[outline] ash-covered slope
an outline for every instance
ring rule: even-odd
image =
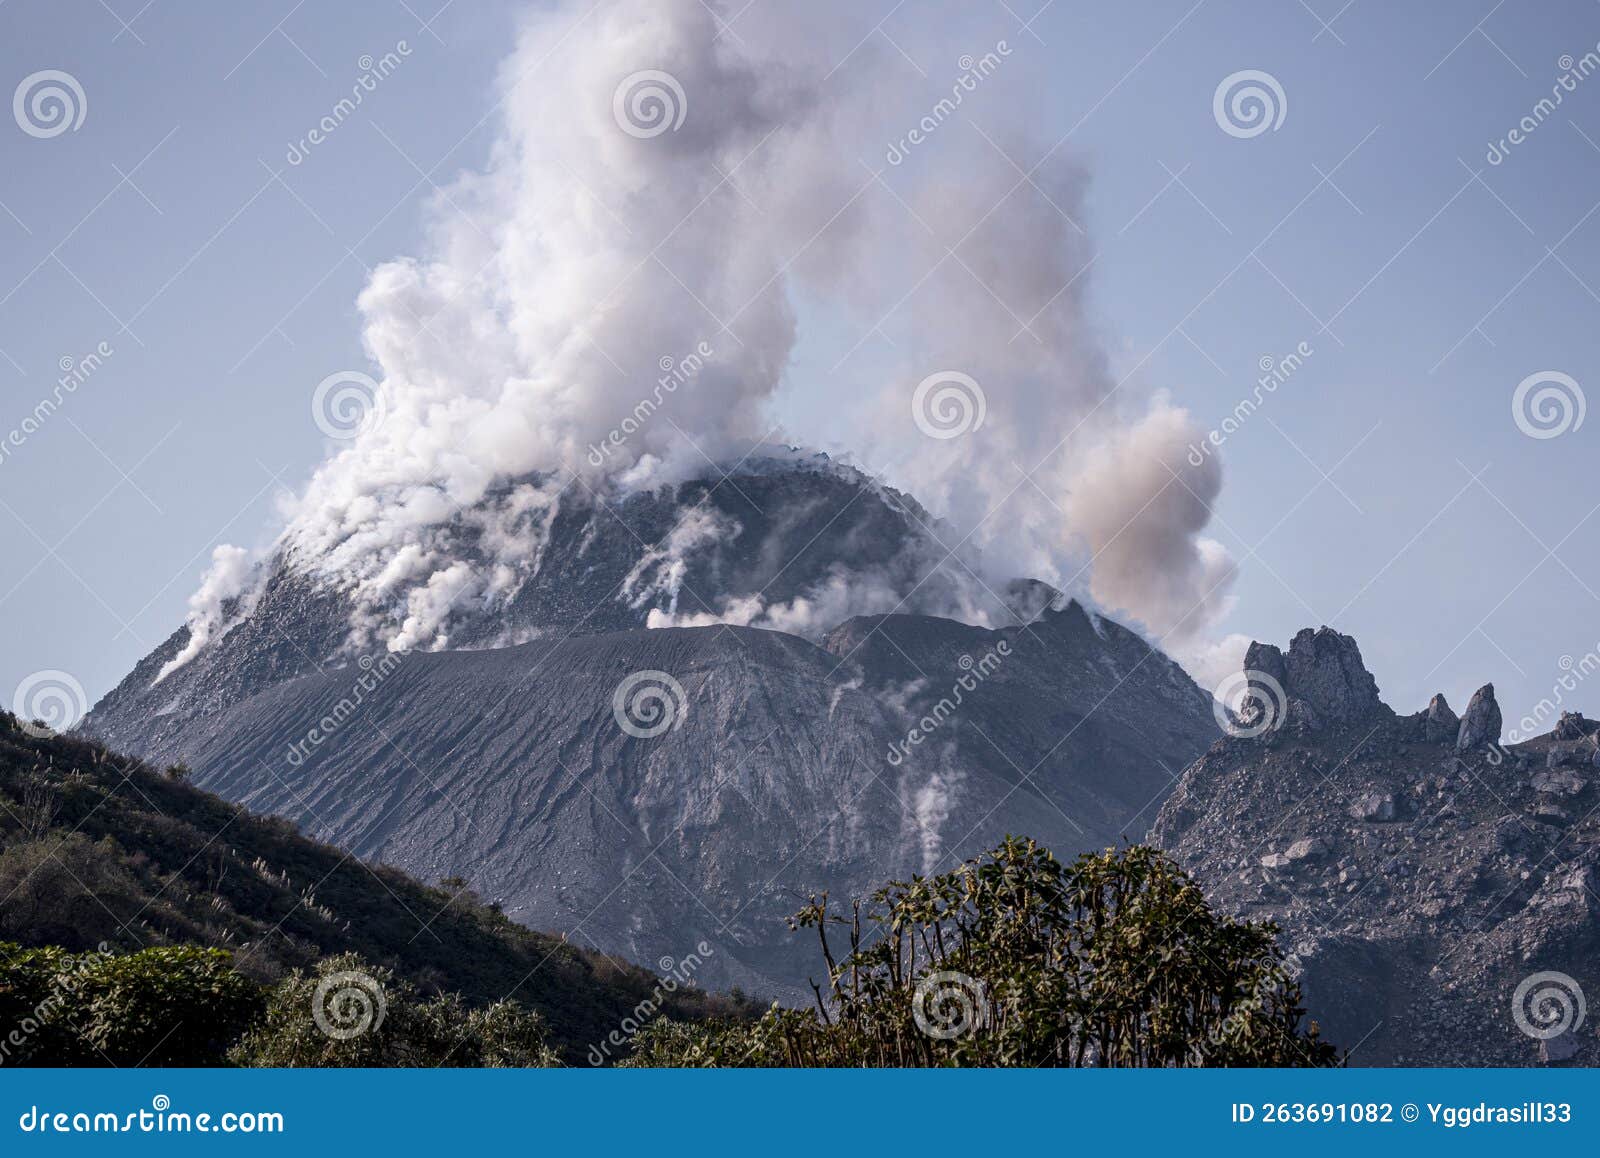
[[[507,483],[436,531],[437,556],[485,574],[501,568],[507,540],[527,545],[510,569],[514,577],[492,590],[443,588],[436,631],[411,647],[424,650],[496,647],[535,639],[643,628],[653,613],[681,619],[723,612],[730,603],[758,596],[763,606],[785,607],[795,621],[840,607],[916,610],[949,607],[966,597],[957,587],[977,587],[927,535],[933,520],[911,499],[820,455],[782,460],[752,459],[731,475],[618,496],[592,493],[578,480],[530,499],[535,482]],[[356,583],[297,553],[291,544],[269,561],[250,595],[230,601],[226,617],[196,656],[158,679],[190,642],[190,627],[180,627],[95,706],[87,725],[105,743],[131,751],[156,751],[194,722],[284,680],[368,655],[380,655],[414,617],[419,586],[397,583],[374,605],[370,593],[384,582]],[[814,626],[818,635],[850,611]]]
[[[748,465],[732,476],[617,499],[564,492],[540,507],[537,528],[506,517],[523,483],[509,486],[431,537],[419,580],[457,566],[482,574],[510,565],[519,577],[491,599],[469,586],[419,633],[415,622],[433,580],[374,603],[371,572],[345,582],[287,551],[188,660],[159,678],[191,642],[180,630],[98,705],[86,725],[98,737],[154,761],[188,763],[198,784],[256,809],[289,816],[318,837],[431,880],[462,876],[521,922],[642,961],[681,956],[702,939],[718,947],[701,982],[806,998],[814,946],[790,934],[783,919],[811,889],[860,895],[890,877],[943,869],[1015,832],[1035,836],[1062,855],[1140,837],[1177,775],[1218,733],[1209,700],[1177,666],[1133,633],[1088,613],[1041,584],[1020,582],[995,595],[940,544],[925,511],[858,473],[817,458]],[[1003,627],[987,629],[923,613],[935,608],[974,611]],[[671,727],[623,726],[656,707]]]
[[[1596,724],[1568,715],[1549,736],[1502,748],[1500,716],[1491,685],[1480,690],[1459,720],[1440,695],[1416,715],[1398,716],[1382,703],[1353,640],[1324,628],[1299,632],[1287,653],[1256,643],[1245,659],[1257,700],[1239,719],[1240,734],[1223,738],[1188,769],[1151,830],[1152,839],[1195,873],[1216,905],[1238,915],[1281,922],[1285,947],[1302,968],[1308,1006],[1333,1041],[1355,1049],[1355,1064],[1600,1064],[1595,1020],[1577,1018],[1578,992],[1600,993],[1600,820],[1596,816]]]
[[[319,837],[432,880],[458,874],[520,921],[645,962],[682,954],[703,939],[716,947],[700,981],[800,999],[815,968],[813,944],[789,933],[783,919],[811,889],[859,895],[889,877],[944,868],[1013,832],[1029,832],[1065,854],[1139,835],[1176,769],[1215,736],[1208,700],[1171,662],[1129,633],[1070,606],[1029,626],[989,631],[922,616],[853,620],[831,635],[828,650],[783,633],[730,626],[612,633],[470,652],[415,653],[368,670],[355,665],[281,682],[156,744],[160,759],[188,761],[199,784],[260,810],[282,813]],[[660,735],[617,707],[618,686],[635,673],[655,672],[623,696],[624,709],[645,688],[666,688]],[[887,668],[886,649],[921,669],[911,682]]]

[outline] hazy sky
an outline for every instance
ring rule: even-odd
[[[882,74],[913,125],[962,75],[961,59],[1008,46],[1003,63],[937,132],[992,140],[992,165],[1026,172],[1052,144],[1086,171],[1087,302],[1120,379],[1167,393],[1203,427],[1217,427],[1254,388],[1262,359],[1312,351],[1219,448],[1226,478],[1209,530],[1239,561],[1235,608],[1217,628],[1282,643],[1299,627],[1327,623],[1356,637],[1388,703],[1408,712],[1442,689],[1459,710],[1474,687],[1494,681],[1510,725],[1600,642],[1593,444],[1600,418],[1551,437],[1512,409],[1519,383],[1548,371],[1569,398],[1594,385],[1600,315],[1600,78],[1575,75],[1600,38],[1600,9],[1585,0],[1534,5],[1347,3],[841,3],[806,52]],[[299,490],[328,447],[309,410],[312,391],[330,372],[369,365],[354,302],[374,265],[419,250],[426,205],[461,172],[484,167],[497,129],[495,79],[525,5],[431,0],[217,5],[177,0],[0,1],[0,96],[45,69],[68,73],[82,91],[82,124],[53,136],[27,106],[0,121],[0,443],[55,391],[61,367],[109,350],[57,410],[0,456],[0,693],[43,668],[71,671],[95,699],[176,626],[215,544],[265,545],[279,529],[277,494]],[[776,411],[793,435],[834,450],[848,441],[832,420],[873,364],[859,320],[821,300],[799,302],[800,345]],[[1244,69],[1268,73],[1281,91],[1281,123],[1257,134],[1224,131],[1213,105],[1220,82]],[[335,131],[292,164],[288,155],[375,59],[405,42],[402,62]],[[769,0],[718,8],[733,38]],[[1600,713],[1600,687],[1572,698]]]

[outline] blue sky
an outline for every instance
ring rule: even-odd
[[[1600,8],[1579,1],[1538,5],[1349,3],[909,4],[842,4],[815,51],[878,70],[907,110],[925,109],[950,87],[959,56],[1008,42],[1007,64],[956,115],[995,139],[1056,143],[1089,172],[1085,227],[1095,259],[1088,302],[1118,375],[1168,393],[1204,427],[1217,427],[1259,376],[1258,361],[1309,344],[1306,363],[1221,447],[1226,479],[1210,530],[1240,561],[1236,608],[1220,628],[1282,643],[1299,627],[1327,623],[1357,638],[1388,702],[1408,712],[1442,689],[1459,710],[1474,687],[1492,680],[1512,721],[1600,642],[1592,425],[1533,439],[1513,421],[1512,392],[1529,375],[1556,370],[1591,388],[1600,333],[1600,77],[1583,80],[1497,165],[1485,153],[1553,90],[1564,65],[1600,43]],[[420,249],[424,211],[437,186],[485,163],[496,130],[494,72],[510,48],[521,5],[427,0],[221,6],[170,0],[0,3],[0,90],[46,68],[72,74],[88,105],[79,129],[41,139],[0,118],[0,434],[15,428],[52,389],[61,365],[106,344],[113,351],[53,417],[0,461],[0,612],[6,619],[0,689],[44,668],[71,671],[95,699],[175,626],[216,542],[264,545],[276,531],[275,494],[298,489],[327,448],[306,400],[329,370],[365,364],[355,300],[373,265]],[[828,371],[856,338],[825,303],[802,303],[802,342],[777,411],[794,429],[828,441],[827,416],[850,379]],[[1281,126],[1247,139],[1223,133],[1212,114],[1218,82],[1245,68],[1271,73],[1286,95]],[[405,41],[408,55],[354,116],[295,166],[284,155],[352,86],[364,54],[380,57]],[[1573,697],[1600,712],[1600,691]]]

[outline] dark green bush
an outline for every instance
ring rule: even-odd
[[[4,1060],[32,1065],[201,1066],[221,1064],[227,1047],[260,1014],[264,998],[258,986],[233,970],[230,953],[188,946],[158,947],[120,956],[102,952],[71,954],[57,948],[27,950],[0,944],[0,1034]]]
[[[545,1029],[539,1015],[507,1000],[483,1008],[469,1009],[456,994],[423,998],[414,987],[385,968],[371,966],[352,953],[323,960],[310,975],[297,971],[272,990],[263,1019],[236,1044],[229,1057],[238,1065],[265,1067],[396,1066],[508,1067],[557,1065],[556,1055],[545,1043]]]
[[[1315,1025],[1302,1032],[1299,986],[1285,970],[1272,925],[1239,922],[1213,913],[1196,884],[1162,853],[1144,846],[1080,857],[1067,868],[1032,842],[1012,840],[943,876],[892,883],[846,917],[832,911],[823,895],[795,916],[794,926],[817,929],[828,982],[811,1011],[774,1008],[755,1023],[726,1020],[700,1024],[657,1022],[641,1032],[632,1064],[646,1066],[1317,1066],[1338,1064],[1337,1052],[1319,1039]],[[850,951],[836,959],[829,931],[846,930]]]

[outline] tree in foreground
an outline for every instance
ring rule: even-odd
[[[539,1014],[507,999],[482,1008],[469,1008],[455,993],[426,997],[387,968],[370,965],[354,953],[322,959],[312,973],[295,972],[271,990],[264,1014],[234,1046],[228,1056],[236,1065],[262,1067],[440,1067],[541,1067],[561,1064],[547,1043],[544,1023]]]
[[[891,883],[845,915],[831,909],[825,893],[792,918],[793,927],[817,930],[828,985],[816,985],[816,1009],[773,1008],[757,1021],[659,1022],[640,1032],[632,1065],[647,1066],[1327,1066],[1340,1064],[1338,1050],[1320,1039],[1315,1022],[1302,1030],[1301,992],[1276,945],[1276,925],[1237,921],[1213,912],[1197,884],[1164,854],[1143,845],[1081,856],[1067,867],[1031,840],[1012,839],[945,875]],[[837,956],[834,943],[842,931],[849,950]]]

